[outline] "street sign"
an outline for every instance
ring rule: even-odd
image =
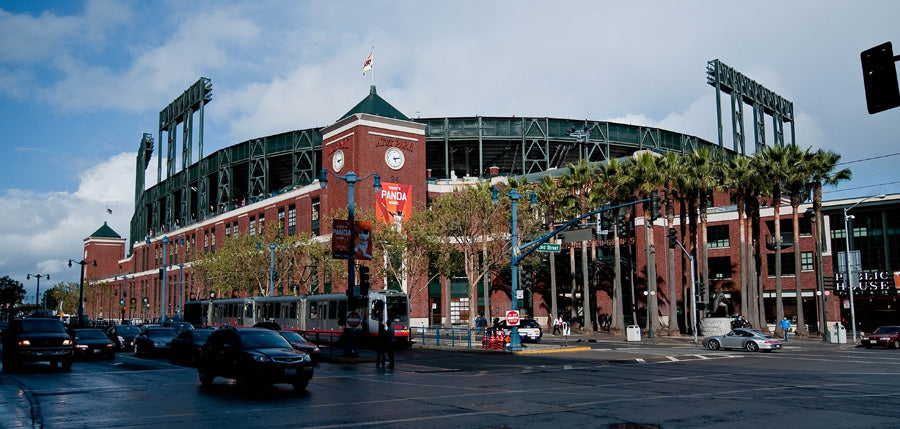
[[[356,328],[360,326],[361,320],[359,313],[355,311],[352,311],[347,314],[346,324],[351,328]]]
[[[514,310],[511,310],[506,312],[506,320],[508,325],[514,326],[518,326],[520,317],[518,311]]]
[[[543,243],[538,247],[537,251],[542,252],[560,252],[561,248],[561,244],[551,243]]]
[[[522,289],[518,289],[516,292],[516,297],[519,301],[520,300],[524,299],[524,292]]]

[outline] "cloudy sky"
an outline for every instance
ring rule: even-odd
[[[51,283],[78,280],[78,270],[64,264],[70,258],[81,259],[82,240],[106,222],[125,237],[133,210],[135,155],[142,132],[157,136],[158,112],[203,75],[214,84],[213,101],[207,105],[204,155],[253,137],[330,124],[366,95],[373,75],[362,76],[362,63],[375,45],[375,81],[380,95],[409,116],[528,115],[617,121],[665,128],[716,141],[715,90],[706,83],[706,62],[717,58],[794,103],[798,145],[838,151],[854,173],[853,181],[827,191],[826,200],[900,191],[899,157],[900,109],[867,115],[859,56],[861,51],[890,40],[900,45],[900,3],[893,1],[622,2],[472,1],[428,2],[394,1],[1,1],[0,9],[0,219],[0,273],[21,281],[33,295],[36,280],[26,280],[26,274],[51,274]],[[155,159],[147,173],[155,178]]]

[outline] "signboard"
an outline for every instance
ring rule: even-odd
[[[552,243],[543,243],[538,247],[537,251],[542,252],[555,252],[557,253],[561,251],[561,246],[560,244]]]
[[[372,223],[367,221],[359,221],[355,222],[355,243],[351,244],[351,232],[348,220],[334,219],[332,227],[332,259],[350,259],[351,255],[355,254],[354,259],[359,260],[372,260],[372,241],[370,237],[372,229]]]
[[[377,219],[391,226],[399,233],[402,229],[402,222],[410,218],[412,210],[412,203],[411,198],[412,186],[404,184],[382,182],[382,190],[377,196],[376,205]]]
[[[519,313],[517,310],[511,310],[506,312],[506,320],[508,325],[513,326],[518,326],[520,318]]]
[[[593,228],[581,228],[567,231],[563,232],[563,242],[566,243],[578,242],[585,241],[589,241],[593,239]]]
[[[523,300],[524,298],[524,290],[520,289],[517,289],[516,294],[516,298],[519,300]]]
[[[361,322],[361,318],[359,313],[355,311],[350,311],[347,315],[346,322],[348,327],[355,329],[359,327]]]

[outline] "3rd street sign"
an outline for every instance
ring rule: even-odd
[[[561,248],[561,244],[549,243],[544,243],[539,246],[537,250],[540,252],[560,252]]]

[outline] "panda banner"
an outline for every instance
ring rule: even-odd
[[[332,227],[332,259],[350,259],[352,254],[356,260],[372,260],[372,242],[370,239],[372,228],[372,223],[367,221],[355,221],[355,233],[351,240],[351,235],[350,224],[348,220],[334,219]]]
[[[411,190],[412,186],[403,184],[382,182],[382,191],[378,194],[376,204],[377,210],[377,219],[389,225],[398,232],[402,232],[402,222],[410,218],[412,206],[411,199]]]

